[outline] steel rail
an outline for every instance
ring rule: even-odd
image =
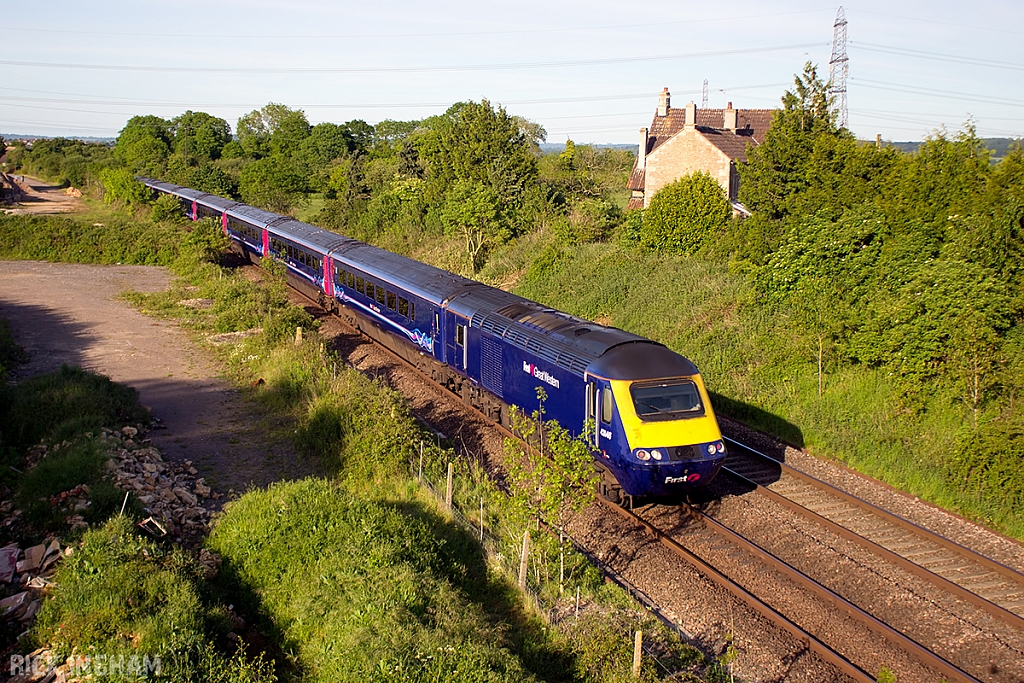
[[[862,510],[869,512],[899,527],[924,538],[942,547],[957,553],[969,560],[977,563],[1007,579],[1024,586],[1024,575],[1013,569],[902,517],[897,515],[791,466],[757,450],[728,437],[722,438],[778,466],[786,473],[817,488],[825,490],[830,494],[847,502]]]
[[[778,611],[760,599],[688,549],[643,518],[602,496],[597,496],[597,500],[629,521],[642,527],[660,543],[672,552],[681,557],[704,576],[742,602],[749,608],[798,640],[807,644],[809,650],[854,680],[860,683],[874,683],[877,679],[865,671]]]
[[[1024,630],[1024,618],[947,579],[901,555],[845,527],[766,487],[760,485],[748,478],[724,466],[721,470],[745,483],[754,486],[757,493],[787,509],[800,515],[809,520],[826,528],[842,538],[894,564],[916,577],[931,583],[938,588],[954,595],[975,607],[991,615],[1020,630]]]
[[[908,636],[882,621],[753,542],[696,508],[686,506],[717,533],[744,550],[754,555],[804,588],[843,611],[915,658],[927,665],[937,670],[952,681],[961,681],[965,683],[980,683],[979,680]]]

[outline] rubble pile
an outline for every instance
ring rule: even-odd
[[[104,430],[100,437],[116,441],[108,451],[111,457],[105,464],[115,484],[120,488],[136,495],[139,501],[151,516],[139,526],[157,536],[169,534],[187,541],[195,540],[204,534],[210,518],[210,511],[202,502],[219,499],[221,495],[212,491],[203,478],[197,478],[198,471],[189,460],[176,464],[165,462],[159,450],[149,444],[148,440],[138,440],[138,429],[129,426],[117,431]]]
[[[3,593],[8,595],[0,600],[0,617],[8,622],[19,622],[26,627],[33,620],[41,605],[42,594],[54,586],[50,580],[61,557],[72,554],[73,548],[62,549],[59,539],[51,538],[45,543],[23,549],[14,542],[0,549],[0,582],[3,586]]]

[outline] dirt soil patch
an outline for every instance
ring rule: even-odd
[[[167,287],[171,277],[163,268],[132,266],[94,266],[23,261],[0,263],[0,315],[10,320],[15,338],[30,354],[30,362],[18,370],[14,380],[58,369],[64,362],[97,372],[138,389],[142,401],[165,428],[154,430],[148,435],[170,461],[191,460],[210,485],[223,493],[309,474],[313,468],[297,458],[290,443],[268,442],[266,429],[258,424],[259,416],[230,383],[220,377],[215,363],[206,351],[195,346],[175,323],[147,317],[118,297],[124,290],[161,291]]]
[[[81,192],[75,189],[47,183],[38,179],[27,176],[10,175],[10,177],[20,189],[22,193],[21,199],[11,207],[4,209],[7,214],[56,214],[71,213],[84,210],[86,206],[81,197]]]

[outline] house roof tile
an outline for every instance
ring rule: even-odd
[[[670,109],[667,116],[662,117],[655,115],[648,133],[648,154],[683,129],[685,122],[685,108],[680,109]],[[770,125],[774,109],[737,109],[737,134],[749,136],[758,144],[763,142],[765,133]],[[724,109],[696,109],[696,123],[697,127],[722,128],[724,121]]]

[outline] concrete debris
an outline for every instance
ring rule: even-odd
[[[16,546],[8,546],[0,549],[0,582],[6,583],[10,583],[16,574],[17,558],[20,553],[20,549]]]
[[[205,548],[200,551],[198,559],[199,563],[203,569],[204,573],[204,578],[209,581],[215,578],[219,571],[222,561],[222,557]]]
[[[163,533],[151,531],[157,535],[169,534],[187,542],[196,541],[204,535],[210,518],[210,512],[199,500],[215,500],[221,497],[211,489],[202,478],[196,478],[198,471],[189,459],[179,463],[167,463],[158,449],[150,445],[134,444],[142,435],[134,427],[126,427],[117,432],[110,432],[109,436],[120,441],[108,451],[111,457],[106,466],[116,486],[132,493],[154,521],[160,524]]]

